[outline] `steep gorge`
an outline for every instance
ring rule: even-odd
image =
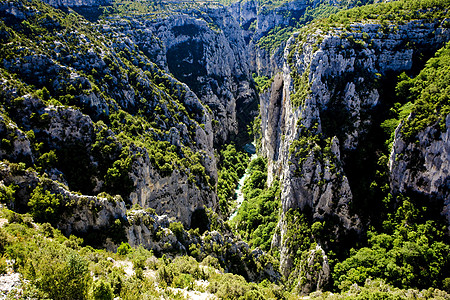
[[[178,237],[169,228],[174,221],[180,221],[188,228],[198,227],[198,215],[204,218],[205,208],[217,211],[217,148],[230,141],[241,145],[251,141],[246,129],[255,116],[260,115],[259,154],[268,159],[268,185],[278,180],[281,187],[281,215],[271,246],[280,253],[280,272],[300,294],[326,288],[331,282],[329,255],[342,259],[364,236],[369,226],[378,226],[375,214],[382,200],[372,203],[365,197],[375,176],[379,155],[383,150],[380,124],[393,104],[394,82],[401,71],[416,76],[426,60],[450,40],[447,13],[437,17],[419,16],[403,21],[368,19],[354,19],[345,26],[329,17],[328,24],[318,22],[302,28],[268,51],[257,43],[274,28],[293,25],[308,9],[320,6],[323,1],[302,1],[298,0],[269,9],[253,1],[237,2],[229,7],[212,5],[176,8],[161,16],[158,12],[138,14],[110,11],[105,18],[93,24],[76,18],[82,29],[64,25],[64,15],[41,21],[38,13],[17,2],[1,4],[3,56],[2,61],[2,100],[5,106],[1,116],[0,132],[3,140],[0,157],[13,162],[1,164],[2,186],[15,186],[20,200],[12,204],[26,212],[29,199],[38,185],[61,196],[69,208],[55,224],[66,233],[87,234],[112,229],[105,235],[123,232],[131,246],[142,245],[159,253],[169,251],[192,254],[191,246],[206,248],[215,243],[225,248],[220,259],[234,265],[228,269],[253,280],[263,279],[280,280],[279,274],[268,266],[256,273],[251,261],[240,267],[235,257],[263,257],[259,250],[250,250],[232,234],[211,232],[204,238],[190,232]],[[395,133],[389,167],[389,190],[393,195],[407,193],[437,204],[449,223],[448,115],[444,132],[429,126],[417,135],[418,143],[405,140],[398,128]],[[19,25],[19,21],[32,20],[49,32],[65,32],[57,38],[46,40],[47,54],[31,41],[35,28]],[[258,95],[252,73],[272,77],[270,87]],[[74,149],[79,163],[70,170],[62,157]],[[40,166],[39,175],[14,164],[21,162]],[[311,234],[305,233],[306,242],[298,239],[303,233],[294,231],[296,225],[314,229]],[[54,6],[79,6],[79,2],[50,2]],[[118,241],[105,237],[105,245],[115,250]],[[18,37],[28,37],[24,49]],[[68,43],[81,45],[75,52]],[[122,195],[113,198],[101,192]],[[33,84],[42,94],[33,93]],[[318,261],[321,270],[313,269]],[[70,190],[83,192],[82,197]],[[52,152],[59,158],[52,161]]]
[[[435,52],[449,41],[450,35],[445,18],[432,21],[416,20],[400,24],[383,25],[368,21],[354,22],[345,28],[339,27],[331,29],[315,28],[298,33],[290,38],[284,51],[284,61],[269,91],[261,95],[261,151],[269,160],[269,178],[279,178],[282,186],[282,216],[279,224],[280,234],[274,237],[273,246],[281,248],[280,257],[281,270],[286,277],[295,270],[293,263],[298,246],[289,242],[290,224],[285,221],[287,214],[292,210],[311,211],[312,217],[311,224],[318,221],[325,225],[325,232],[329,232],[326,239],[318,236],[313,239],[327,251],[338,249],[333,243],[351,245],[369,224],[375,225],[377,216],[373,214],[378,208],[376,203],[367,203],[370,182],[364,182],[371,175],[370,159],[376,159],[377,143],[375,132],[379,131],[379,114],[392,104],[388,81],[394,79],[396,74],[417,68],[417,56]],[[393,193],[401,192],[408,188],[414,190],[423,190],[417,182],[422,181],[425,189],[419,193],[432,202],[435,198],[446,199],[445,206],[437,204],[448,219],[448,174],[444,162],[449,160],[442,142],[446,139],[445,132],[437,140],[425,142],[427,134],[419,135],[419,146],[408,146],[408,150],[397,134],[390,165]],[[402,162],[402,157],[392,162],[397,152],[411,153],[406,162]],[[417,158],[413,151],[428,152],[418,155],[427,161],[423,164],[410,161]],[[299,290],[308,293],[311,286],[299,279]],[[326,278],[311,285],[316,287],[327,284]],[[421,175],[415,174],[417,167]],[[360,192],[366,186],[365,194]],[[363,161],[357,159],[364,157]]]

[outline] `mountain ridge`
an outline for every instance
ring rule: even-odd
[[[23,0],[0,4],[1,77],[0,146],[2,203],[20,213],[30,213],[36,222],[48,222],[65,233],[83,237],[85,244],[121,252],[126,242],[137,249],[141,246],[163,258],[187,254],[200,261],[213,256],[225,271],[242,275],[247,280],[264,283],[264,279],[284,285],[295,294],[306,295],[318,290],[348,292],[352,284],[373,289],[366,277],[378,278],[397,288],[448,288],[447,257],[449,229],[448,196],[448,98],[435,91],[446,90],[444,76],[439,80],[430,75],[445,70],[446,44],[450,39],[448,24],[448,0],[396,1],[359,7],[352,1],[339,1],[328,7],[323,1],[294,1],[272,6],[250,1],[224,6],[217,3],[197,3],[187,7],[185,2],[138,3],[82,4],[99,6],[103,15],[92,24],[69,8],[55,9],[41,2]],[[236,221],[223,222],[232,208],[234,187],[246,169],[248,157],[238,151],[242,145],[251,141],[253,135],[261,157],[249,165],[250,175],[244,183],[244,202]],[[67,2],[49,3],[55,6],[79,6]],[[13,224],[21,218],[6,211]],[[394,261],[381,253],[397,253]],[[316,13],[325,17],[311,22]],[[357,7],[332,14],[340,8]],[[289,17],[283,14],[292,10],[297,12]],[[270,40],[271,49],[261,46]],[[421,232],[428,241],[417,239]],[[409,225],[410,235],[403,232]],[[422,270],[423,263],[432,267]]]

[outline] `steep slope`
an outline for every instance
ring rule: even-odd
[[[122,241],[121,249],[142,246],[161,257],[165,267],[169,256],[187,255],[216,264],[251,281],[280,281],[299,295],[318,290],[346,291],[350,297],[373,288],[372,284],[391,292],[380,279],[397,288],[450,288],[448,231],[450,227],[449,170],[448,45],[425,65],[425,61],[450,40],[448,0],[396,1],[330,14],[342,8],[357,6],[366,1],[244,1],[225,7],[215,2],[175,2],[117,1],[100,8],[105,3],[76,1],[47,1],[58,10],[38,1],[0,2],[0,160],[0,201],[19,213],[28,213],[38,222],[49,222],[65,233],[84,237],[86,243],[115,251]],[[250,178],[244,184],[245,201],[234,223],[222,222],[214,212],[227,214],[238,177],[244,173],[247,156],[235,149],[250,140],[247,131],[260,100],[260,115],[255,121],[258,151],[262,156],[249,165]],[[86,9],[103,16],[86,15],[96,21],[91,24],[66,6]],[[232,295],[263,298],[256,286]],[[31,224],[29,216],[10,215],[14,222]],[[173,287],[178,286],[164,266],[161,275]],[[302,26],[320,15],[330,17]],[[143,283],[143,279],[136,272],[136,282]],[[230,140],[238,144],[223,147]]]
[[[245,39],[249,45],[250,54],[253,58],[251,62],[252,68],[258,75],[271,77],[283,67],[283,49],[287,40],[293,33],[313,20],[326,17],[341,10],[372,3],[372,0],[341,0],[331,1],[317,0],[311,1],[307,0],[281,1],[237,1],[229,7],[233,16],[239,23],[243,31]]]
[[[2,128],[2,158],[25,163],[51,178],[67,185],[71,189],[91,196],[104,191],[113,194],[120,194],[128,206],[135,204],[156,209],[158,213],[176,217],[188,226],[192,212],[199,208],[216,206],[215,186],[217,181],[217,175],[213,144],[212,116],[189,88],[158,68],[141,53],[132,41],[122,36],[110,38],[99,34],[92,26],[79,16],[52,9],[37,1],[27,5],[18,1],[2,4]],[[41,41],[35,42],[37,35]]]
[[[413,79],[408,78],[400,82],[398,86],[404,92],[403,96],[414,104],[411,115],[399,125],[395,132],[389,164],[391,188],[394,194],[403,194],[425,202],[431,201],[438,210],[443,207],[442,214],[446,216],[450,230],[450,174],[449,157],[450,117],[448,91],[450,85],[448,71],[450,51],[448,43],[444,48],[438,51],[435,58],[428,61],[425,68]]]
[[[249,139],[246,128],[250,121],[257,113],[257,99],[256,90],[252,82],[249,52],[239,25],[224,7],[204,4],[198,4],[186,6],[181,3],[166,3],[161,6],[153,7],[148,3],[139,4],[146,13],[144,15],[138,8],[130,10],[127,6],[122,8],[120,2],[116,2],[115,7],[110,9],[102,22],[129,38],[151,59],[161,68],[171,73],[179,80],[187,84],[203,103],[211,109],[214,117],[214,142],[217,147],[225,142],[236,141],[240,143],[247,143]]]
[[[239,274],[250,280],[279,280],[276,262],[260,251],[253,251],[215,217],[217,175],[211,112],[187,85],[180,82],[154,64],[125,33],[125,28],[115,31],[113,23],[92,25],[76,14],[54,9],[37,1],[28,3],[17,1],[1,6],[1,28],[2,46],[0,153],[3,160],[0,166],[0,189],[1,201],[16,212],[28,213],[38,222],[47,222],[58,228],[67,236],[73,234],[84,238],[85,243],[115,251],[120,243],[126,241],[135,248],[141,246],[159,255],[189,254],[200,261],[212,254],[227,271]],[[40,42],[34,42],[36,36],[40,38]],[[189,232],[183,228],[193,228]]]
[[[310,291],[302,280],[304,267],[293,261],[301,252],[306,253],[311,242],[300,244],[293,243],[295,229],[291,225],[293,221],[317,226],[318,232],[298,232],[306,239],[312,239],[328,251],[343,255],[343,245],[349,247],[357,241],[352,235],[361,231],[361,220],[375,224],[373,212],[377,204],[365,202],[373,171],[371,165],[376,162],[376,144],[380,142],[376,134],[379,123],[378,114],[390,106],[389,83],[392,78],[391,74],[416,68],[417,56],[428,51],[434,52],[450,39],[450,33],[446,24],[446,2],[435,3],[401,1],[378,6],[370,6],[341,13],[305,28],[290,39],[284,51],[283,71],[275,76],[270,91],[261,96],[262,153],[269,159],[269,181],[279,177],[282,188],[282,200],[283,215],[279,224],[280,234],[274,237],[273,247],[281,247],[281,270],[286,277],[297,269],[293,278],[300,274],[299,289],[303,292]],[[370,17],[388,15],[389,20],[378,21]],[[402,21],[393,21],[393,14]],[[296,215],[295,210],[300,210],[300,215]]]

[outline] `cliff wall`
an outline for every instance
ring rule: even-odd
[[[388,100],[376,82],[386,76],[413,68],[418,54],[428,50],[435,51],[450,39],[450,32],[441,21],[432,22],[417,20],[402,24],[381,25],[374,23],[355,23],[345,28],[337,28],[326,31],[317,28],[294,34],[286,44],[283,71],[276,75],[270,91],[261,95],[260,105],[262,136],[262,152],[269,160],[269,182],[276,178],[281,180],[283,215],[279,225],[281,234],[274,236],[273,246],[281,247],[281,269],[286,277],[292,271],[293,255],[286,242],[288,226],[283,220],[283,216],[291,209],[311,208],[313,220],[325,221],[333,219],[335,238],[342,239],[362,229],[360,220],[353,210],[353,188],[346,175],[346,171],[355,154],[361,151],[361,144],[374,125],[373,117],[378,107]],[[441,154],[436,152],[445,140],[445,134],[431,148],[418,146],[424,151],[430,168],[437,163],[441,166]],[[404,162],[394,163],[398,175],[394,180],[393,186],[398,190],[404,187],[404,182],[412,182],[416,177],[403,172]],[[397,140],[394,151],[402,151],[407,147]],[[440,182],[434,185],[443,188],[441,176],[434,173],[432,177]],[[328,242],[318,240],[326,250]]]

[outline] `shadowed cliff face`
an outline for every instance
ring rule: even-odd
[[[277,177],[281,179],[283,216],[291,209],[312,209],[312,220],[326,221],[332,218],[335,237],[342,240],[361,230],[362,225],[355,211],[363,200],[359,187],[364,185],[370,169],[359,166],[355,169],[356,157],[370,157],[369,143],[379,142],[372,129],[380,123],[373,118],[390,99],[380,83],[394,73],[412,69],[415,56],[431,49],[435,51],[450,39],[450,31],[442,26],[441,22],[413,21],[396,27],[396,31],[387,31],[380,33],[378,24],[352,24],[358,31],[345,32],[341,29],[328,31],[294,35],[288,42],[284,52],[283,72],[276,75],[270,91],[261,95],[262,153],[269,158],[269,181]],[[292,253],[286,243],[289,225],[280,220],[280,234],[274,238],[275,247],[288,248],[281,251],[281,268],[286,276],[292,271]],[[419,185],[408,172],[404,173],[405,165],[401,161],[393,164],[397,192],[405,188],[403,175],[411,179],[405,181],[413,186]],[[424,186],[432,186],[431,182],[440,182],[433,185],[442,188],[446,177],[431,179],[429,175],[420,172]],[[407,146],[398,141],[393,151],[413,153],[415,149],[406,150]],[[441,164],[442,158],[426,160],[431,164]],[[333,245],[319,240],[327,252]],[[415,43],[415,50],[404,48],[405,43]],[[445,134],[433,148],[437,150],[445,138]],[[424,188],[431,194],[438,192],[431,188]],[[423,152],[422,157],[435,157]],[[346,176],[347,172],[351,172],[352,181]],[[422,145],[418,147],[421,151],[425,151]],[[353,190],[358,190],[356,199]]]
[[[418,132],[412,137],[407,138],[402,131],[405,126],[404,122],[397,127],[389,161],[390,181],[390,186],[394,194],[401,194],[409,196],[414,199],[419,203],[430,203],[430,213],[441,214],[446,217],[448,229],[450,230],[450,142],[450,115],[440,115],[444,122],[434,122]]]
[[[211,109],[214,117],[214,144],[219,145],[225,142],[238,139],[238,142],[246,143],[250,141],[246,129],[250,122],[257,113],[257,95],[251,76],[250,62],[252,58],[249,54],[248,46],[244,40],[242,31],[238,24],[225,8],[218,8],[205,11],[194,11],[189,14],[177,13],[171,16],[149,20],[131,19],[129,27],[123,29],[121,18],[109,19],[110,26],[128,36],[160,67],[170,72],[180,81],[187,84],[200,100]],[[198,14],[200,18],[189,16]],[[206,13],[207,18],[200,17]]]
[[[279,153],[275,153],[281,140],[281,134],[284,130],[284,115],[282,112],[283,101],[285,100],[285,95],[283,90],[284,86],[284,82],[281,74],[277,74],[274,79],[267,109],[268,112],[267,123],[270,124],[267,130],[267,136],[270,137],[268,147],[270,152],[273,152],[273,157],[276,161]]]

